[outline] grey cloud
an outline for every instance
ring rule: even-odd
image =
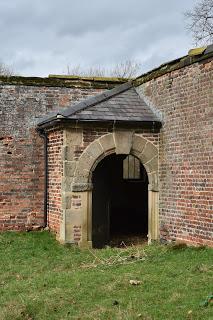
[[[2,44],[0,52],[0,59],[8,64],[12,63],[19,73],[27,75],[46,75],[50,73],[62,73],[67,64],[75,65],[80,64],[85,67],[97,65],[103,65],[107,67],[122,60],[129,58],[138,58],[150,68],[163,59],[168,60],[182,53],[186,53],[191,45],[190,38],[184,29],[182,12],[194,4],[193,0],[184,1],[158,0],[134,0],[130,1],[124,0],[90,0],[65,0],[57,1],[47,0],[43,1],[15,0],[11,1],[0,0],[0,43]]]

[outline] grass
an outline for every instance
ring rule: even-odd
[[[213,250],[209,248],[191,248],[154,245],[127,249],[108,248],[100,250],[80,250],[76,247],[68,247],[58,244],[52,235],[47,232],[33,232],[29,233],[0,233],[0,320],[38,319],[42,320],[63,319],[118,319],[122,320],[143,319],[149,320],[154,319],[190,319],[213,319],[213,312],[212,305],[202,306],[202,302],[212,293],[213,275]],[[125,263],[116,258],[133,255],[134,251],[141,254],[142,259],[132,258],[132,263]],[[130,279],[142,281],[139,285],[134,286],[129,283]],[[106,263],[114,260],[114,264]]]

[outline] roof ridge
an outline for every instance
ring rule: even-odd
[[[129,81],[125,83],[110,90],[106,91],[98,95],[88,98],[85,100],[73,105],[65,110],[60,111],[58,114],[63,115],[61,116],[67,117],[71,116],[87,108],[95,105],[99,103],[107,100],[112,97],[125,91],[133,87],[132,82],[133,81]]]

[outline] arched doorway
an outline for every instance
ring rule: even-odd
[[[93,188],[92,197],[92,239],[93,247],[100,248],[110,243],[115,239],[120,242],[124,240],[128,237],[137,236],[147,238],[148,230],[148,179],[146,171],[139,159],[131,155],[122,155],[111,154],[100,161],[93,172],[92,179]]]
[[[64,172],[62,187],[62,194],[63,216],[60,226],[60,241],[67,242],[74,242],[83,247],[89,247],[93,246],[94,232],[94,221],[98,222],[98,218],[94,220],[96,209],[93,210],[93,205],[100,208],[96,201],[105,204],[103,211],[106,207],[106,203],[108,203],[108,213],[110,208],[110,203],[105,201],[101,202],[100,190],[99,196],[95,197],[95,190],[102,189],[106,195],[105,182],[101,185],[104,179],[100,179],[96,184],[95,177],[97,168],[98,171],[99,166],[103,166],[109,155],[114,155],[115,159],[133,156],[143,165],[142,169],[148,177],[147,184],[149,180],[148,189],[148,243],[159,239],[159,215],[158,160],[158,149],[154,144],[145,138],[129,131],[116,131],[104,135],[90,143],[83,152],[77,161],[68,161],[66,157],[67,153],[63,151],[64,159]],[[140,196],[134,198],[133,202],[142,197],[142,189],[138,188]],[[145,199],[138,207],[143,208],[147,198],[143,198]],[[108,229],[110,232],[110,225],[107,223]],[[106,240],[110,240],[110,237]]]

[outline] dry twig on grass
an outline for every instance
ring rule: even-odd
[[[89,250],[90,253],[94,258],[93,262],[85,264],[82,264],[82,268],[95,268],[101,265],[102,266],[111,266],[127,264],[135,263],[139,261],[143,261],[145,260],[147,255],[146,254],[144,249],[140,250],[138,247],[132,246],[130,250],[122,250],[118,252],[118,254],[110,256],[109,258],[101,258],[97,255],[95,254],[93,250]]]

